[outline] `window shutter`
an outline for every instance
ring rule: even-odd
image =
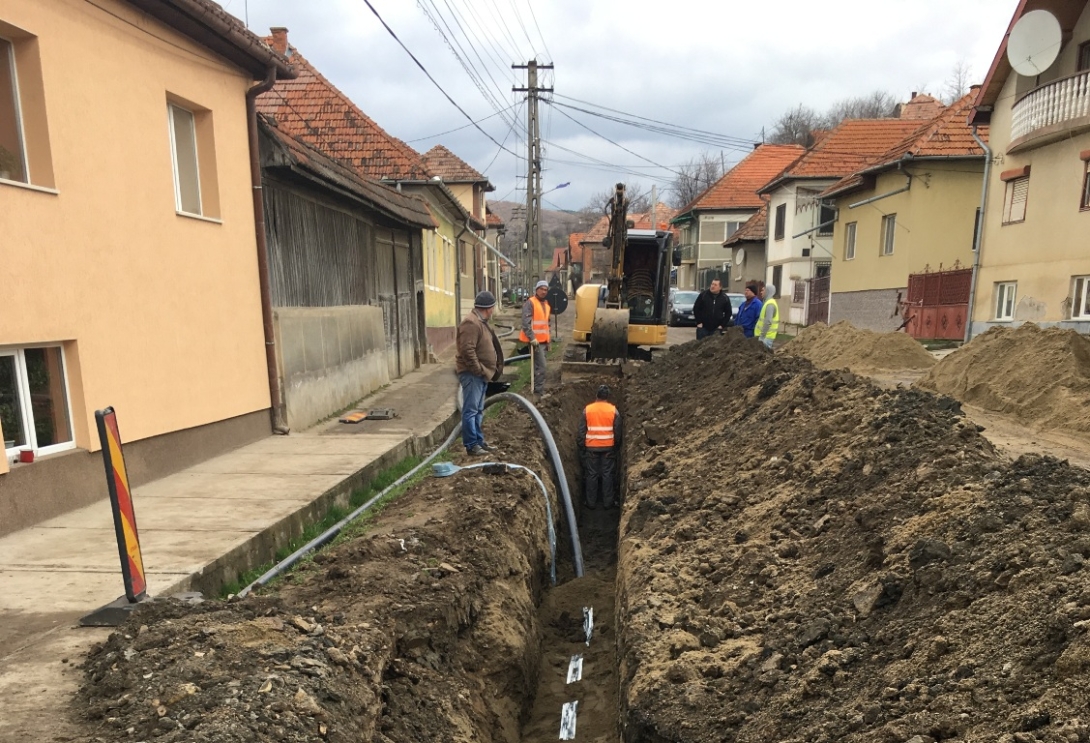
[[[1028,195],[1029,177],[1020,177],[1008,182],[1007,187],[1004,223],[1011,223],[1024,221],[1026,213],[1026,207]]]

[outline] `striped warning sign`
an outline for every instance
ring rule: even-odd
[[[146,582],[132,497],[115,412],[112,406],[96,412],[96,421],[101,444],[112,508],[124,582],[126,598],[135,604],[146,595]]]

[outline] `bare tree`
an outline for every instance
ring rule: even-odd
[[[704,151],[698,156],[692,159],[678,168],[678,172],[673,181],[667,188],[671,196],[671,205],[677,208],[681,208],[693,201],[709,187],[720,179],[724,173],[724,164],[721,156],[709,151]]]
[[[945,104],[949,105],[960,99],[969,92],[972,71],[970,63],[963,57],[958,60],[945,81],[943,90],[942,99]]]
[[[769,141],[775,144],[800,144],[804,146],[810,146],[814,140],[814,131],[825,127],[824,118],[812,109],[801,104],[799,106],[783,114],[775,123]]]
[[[889,118],[893,116],[897,101],[891,94],[885,91],[877,90],[868,94],[844,99],[831,106],[824,118],[825,127],[832,128],[845,119],[868,119]]]
[[[629,202],[628,209],[629,214],[650,211],[651,201],[650,192],[639,182],[626,184],[626,196]],[[579,213],[586,216],[592,226],[604,213],[606,206],[615,193],[614,187],[604,191],[596,193],[589,198],[587,203]]]

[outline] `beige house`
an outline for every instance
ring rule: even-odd
[[[1011,29],[1028,12],[1044,9],[1054,14],[1062,30],[1062,45],[1055,61],[1041,74],[1030,78],[1014,72],[1007,56],[1007,36],[1001,43],[975,103],[971,124],[990,124],[991,165],[970,332],[975,335],[993,326],[1033,321],[1041,325],[1071,327],[1085,333],[1090,332],[1090,4],[1085,0],[1021,0],[1011,22]]]
[[[886,153],[823,192],[820,197],[835,207],[836,221],[833,225],[829,323],[846,320],[858,327],[883,332],[899,329],[904,321],[918,315],[923,323],[923,303],[939,298],[909,296],[909,276],[971,268],[973,260],[974,240],[981,195],[984,153],[973,137],[967,119],[975,92],[948,107],[938,107],[939,113],[929,120],[918,121],[919,127]],[[909,328],[918,337],[942,337],[946,327],[959,339],[964,335],[969,286],[968,275],[949,276],[962,292],[942,305],[961,308],[927,318],[929,327]],[[906,314],[904,302],[913,303]],[[986,129],[979,134],[986,141]]]
[[[270,393],[277,377],[265,351],[268,299],[259,282],[263,243],[258,241],[252,174],[257,161],[247,142],[257,123],[249,104],[257,81],[292,75],[291,66],[218,6],[205,0],[140,1],[6,0],[0,7],[0,235],[4,258],[0,289],[7,310],[0,314],[0,424],[6,457],[0,458],[0,535],[106,496],[94,411],[115,407],[133,481],[136,485],[270,434]],[[9,464],[22,448],[37,454],[32,464]]]

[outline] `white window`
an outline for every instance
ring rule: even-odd
[[[855,257],[856,244],[857,222],[852,222],[845,225],[845,233],[844,260],[853,260]]]
[[[887,256],[894,254],[894,250],[896,226],[896,214],[889,214],[882,217],[881,232],[881,248],[880,255]]]
[[[1017,282],[1003,282],[995,284],[995,296],[996,300],[995,309],[995,320],[1012,320],[1015,306],[1016,290]]]
[[[43,455],[74,447],[63,349],[57,345],[44,347],[0,348],[0,426],[3,430],[5,454],[10,457],[23,448],[30,448]]]
[[[1090,319],[1090,276],[1078,276],[1073,278],[1073,298],[1071,318],[1083,320]]]
[[[170,102],[168,107],[174,178],[176,205],[176,211],[187,214],[202,215],[200,179],[197,144],[197,131],[195,113]]]
[[[8,39],[0,38],[0,179],[29,183],[21,106],[19,96],[18,77],[16,73],[14,47]]]
[[[1019,223],[1025,221],[1029,182],[1029,176],[1024,176],[1007,181],[1004,199],[1003,216],[1003,224]]]
[[[740,229],[744,222],[740,221],[728,221],[726,224],[726,239],[728,239],[732,236]]]

